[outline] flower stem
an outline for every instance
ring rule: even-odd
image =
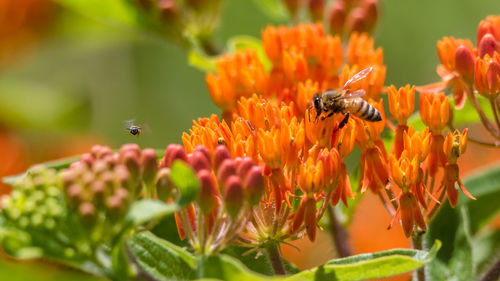
[[[490,103],[494,116],[497,127],[497,129],[499,129],[500,131],[500,120],[498,115],[498,111],[496,106],[495,101],[496,100],[492,99],[491,98]]]
[[[471,86],[467,86],[466,88],[466,92],[468,97],[478,114],[484,127],[488,130],[493,137],[498,138],[500,137],[500,135],[498,131],[498,128],[495,128],[488,118],[487,118],[474,94],[474,92]]]
[[[265,245],[265,249],[268,255],[268,258],[274,271],[276,275],[286,275],[286,273],[281,257],[279,247],[279,243],[271,241]]]
[[[327,211],[330,222],[330,232],[338,254],[339,258],[346,257],[352,255],[350,247],[348,243],[348,235],[346,230],[339,221],[335,213],[334,206],[328,205]]]
[[[494,281],[499,280],[500,276],[500,257],[489,270],[483,275],[481,279],[478,280],[482,281]]]
[[[414,230],[412,236],[412,244],[414,249],[419,250],[423,250],[423,236],[424,232]],[[425,266],[423,266],[416,271],[415,276],[417,281],[424,281],[426,280],[425,271]]]

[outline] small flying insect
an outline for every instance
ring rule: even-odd
[[[352,92],[348,89],[350,85],[364,78],[372,71],[372,67],[370,67],[360,71],[351,78],[339,89],[329,89],[321,93],[316,93],[313,97],[312,104],[308,109],[310,110],[313,106],[316,111],[316,121],[322,113],[327,113],[327,115],[320,117],[322,121],[336,113],[340,113],[344,114],[344,118],[339,124],[337,130],[341,129],[347,124],[350,113],[364,120],[374,122],[383,120],[379,111],[373,106],[361,98],[365,94],[365,90],[359,89]],[[310,118],[310,111],[309,113],[309,120]]]
[[[143,132],[144,126],[145,125],[138,126],[140,125],[135,125],[135,123],[136,119],[132,119],[124,122],[125,124],[125,130],[129,132],[131,135],[138,136]]]

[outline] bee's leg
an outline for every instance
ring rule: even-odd
[[[341,122],[340,122],[338,126],[335,130],[336,131],[337,131],[343,128],[347,123],[349,119],[349,115],[350,115],[348,111],[345,115],[345,116]]]
[[[334,112],[330,112],[327,116],[322,116],[321,119],[322,121],[330,117],[334,114]]]

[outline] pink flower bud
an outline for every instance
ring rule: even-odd
[[[70,170],[67,170],[62,173],[62,180],[64,188],[66,188],[66,189],[76,180],[76,176],[74,171]]]
[[[473,82],[472,81],[474,77],[474,56],[471,50],[467,49],[464,45],[461,45],[456,49],[455,54],[455,66],[458,73],[463,77],[465,81],[469,82]]]
[[[214,158],[214,163],[215,171],[217,172],[222,162],[226,159],[231,158],[229,151],[225,145],[220,145],[215,149]]]
[[[157,196],[160,200],[164,201],[168,201],[169,200],[174,186],[170,179],[170,169],[168,168],[162,168],[158,171],[156,181],[156,190]]]
[[[218,194],[216,185],[210,171],[205,169],[206,170],[201,170],[196,174],[201,184],[200,190],[198,198],[198,204],[202,213],[207,213],[211,210],[214,205],[216,199],[216,195]]]
[[[366,27],[366,23],[365,16],[366,18],[365,10],[359,7],[354,9],[353,9],[349,15],[348,20],[348,25],[347,23],[350,32],[365,32],[367,28]]]
[[[96,214],[95,206],[92,203],[88,202],[84,202],[80,204],[78,209],[78,213],[82,219],[82,222],[86,225],[91,225],[95,222]]]
[[[261,169],[257,166],[253,166],[246,174],[246,176],[244,179],[245,193],[245,197],[251,206],[257,205],[260,201],[261,198],[264,191],[264,180]]]
[[[486,33],[482,38],[479,44],[478,51],[478,56],[482,58],[487,54],[491,56],[489,57],[493,57],[493,53],[498,50],[498,46],[496,41],[494,37],[490,33]]]
[[[218,171],[217,178],[220,183],[225,183],[229,176],[234,175],[236,175],[236,168],[234,162],[235,161],[229,158],[223,161],[220,166]]]
[[[166,167],[170,167],[174,160],[179,159],[187,162],[187,157],[186,153],[184,149],[181,145],[175,144],[169,144],[166,149],[165,154],[160,164],[160,168]]]
[[[244,198],[243,189],[241,185],[241,182],[238,176],[234,175],[228,177],[224,184],[225,188],[225,197],[224,195],[226,209],[229,215],[233,218],[237,216],[244,203]]]
[[[105,161],[101,160],[96,160],[92,166],[92,169],[94,173],[98,175],[107,170],[108,169],[108,165]]]
[[[200,152],[204,154],[208,162],[211,164],[211,154],[209,150],[204,146],[201,145],[197,146],[194,150],[194,152]]]
[[[98,206],[102,206],[104,203],[104,199],[106,190],[106,186],[104,182],[97,180],[98,181],[94,181],[91,186],[91,191],[93,195],[93,200],[97,205]]]
[[[346,19],[346,12],[344,3],[341,1],[336,1],[331,4],[331,7],[329,13],[329,22],[330,32],[334,34],[343,32],[344,26]]]
[[[364,0],[363,5],[363,7],[365,11],[365,23],[366,31],[371,32],[375,27],[377,23],[378,17],[378,0]]]
[[[66,191],[67,196],[68,198],[69,204],[73,206],[77,206],[81,202],[82,198],[82,194],[83,190],[81,186],[81,185],[74,183],[70,185]]]
[[[139,174],[140,170],[140,160],[139,155],[138,155],[133,151],[127,151],[122,154],[123,163],[127,168],[130,173],[130,174],[134,181],[136,180]]]
[[[123,165],[116,165],[114,169],[114,174],[115,178],[116,178],[121,186],[129,186],[130,176],[130,174],[127,168]]]
[[[149,148],[144,150],[141,157],[142,171],[142,178],[146,185],[150,185],[153,184],[158,168],[157,157],[156,153],[154,149]]]

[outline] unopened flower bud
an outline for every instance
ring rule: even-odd
[[[208,162],[211,164],[211,154],[209,150],[205,146],[199,145],[194,149],[194,152],[200,152],[204,154]]]
[[[367,28],[366,27],[366,21],[365,16],[366,18],[365,10],[359,7],[354,9],[353,9],[349,15],[348,20],[347,19],[348,25],[347,23],[350,32],[365,32]]]
[[[478,53],[479,57],[483,58],[486,54],[490,55],[490,57],[493,57],[494,52],[498,50],[498,45],[495,39],[492,34],[489,33],[484,35],[479,43],[478,49]]]
[[[217,178],[220,183],[225,183],[229,176],[234,175],[236,175],[236,168],[233,160],[229,158],[223,161],[220,166],[217,174]]]
[[[62,172],[62,177],[63,187],[66,189],[76,180],[76,176],[74,171],[70,170],[65,170],[67,171]]]
[[[487,20],[483,20],[479,23],[477,33],[477,39],[476,41],[478,45],[482,40],[483,37],[487,34],[494,34],[495,32],[495,28],[491,21]]]
[[[300,0],[283,0],[284,4],[292,18],[295,18],[297,15],[298,10],[299,6]]]
[[[325,3],[325,1],[323,0],[309,0],[308,3],[309,10],[310,16],[313,22],[317,21],[321,21],[323,18],[323,14]]]
[[[468,49],[463,45],[461,45],[456,49],[455,54],[455,66],[457,71],[464,79],[466,81],[470,83],[473,80],[474,76],[474,57],[472,51]]]
[[[228,177],[224,184],[225,189],[224,197],[226,209],[229,215],[234,219],[238,214],[243,205],[244,201],[244,197],[243,190],[239,177],[235,175],[231,175],[233,176]]]
[[[140,169],[140,160],[139,155],[138,155],[133,151],[125,151],[123,155],[123,162],[124,164],[127,168],[130,173],[131,177],[133,181],[136,181],[139,175]]]
[[[166,149],[165,154],[160,164],[160,168],[166,167],[170,167],[174,160],[179,159],[187,162],[187,157],[186,153],[184,149],[181,145],[175,144],[169,144]]]
[[[100,159],[98,160],[97,160],[93,163],[92,168],[93,172],[98,175],[102,173],[108,169],[108,165],[104,160]]]
[[[200,182],[200,191],[198,197],[198,204],[200,208],[201,212],[206,213],[210,211],[214,205],[216,198],[217,192],[217,188],[211,173],[209,170],[201,170],[197,173],[197,177]]]
[[[377,23],[378,17],[378,0],[364,0],[363,5],[363,7],[365,11],[365,23],[366,31],[370,32],[373,31]]]
[[[129,187],[130,175],[130,174],[127,168],[123,165],[116,165],[114,169],[114,174],[120,185]]]
[[[251,168],[255,166],[255,165],[252,158],[248,157],[243,157],[245,158],[241,158],[241,160],[239,163],[235,161],[236,162],[237,174],[243,179],[245,178],[248,172]]]
[[[69,204],[73,206],[76,206],[81,202],[82,198],[82,188],[79,184],[73,183],[74,184],[70,185],[66,191],[67,196],[69,200]]]
[[[214,165],[216,173],[218,172],[219,167],[224,160],[230,158],[231,158],[228,148],[224,145],[220,145],[215,149],[214,156]]]
[[[134,153],[137,158],[140,158],[141,154],[141,150],[138,144],[132,143],[128,144],[125,144],[121,146],[120,151],[120,155],[123,156],[128,152],[130,152]]]
[[[104,182],[100,181],[94,181],[91,186],[91,190],[93,194],[93,199],[97,206],[102,206],[104,203],[106,188],[106,186]]]
[[[170,169],[168,168],[162,168],[158,171],[156,181],[156,192],[158,199],[162,200],[163,201],[168,201],[171,195],[173,187],[174,187],[172,182],[170,179]]]
[[[264,180],[261,169],[257,166],[253,166],[246,174],[244,179],[245,193],[245,197],[247,201],[252,206],[259,204],[261,198],[264,191]]]
[[[158,168],[157,157],[156,153],[154,149],[148,148],[143,151],[141,159],[142,169],[142,176],[143,180],[147,186],[151,185],[154,181]]]
[[[330,32],[334,34],[343,32],[344,26],[346,19],[346,12],[344,3],[341,1],[336,1],[332,3],[329,13],[329,22]]]
[[[179,19],[180,15],[179,7],[177,6],[176,1],[172,0],[159,0],[158,3],[158,8],[160,12],[161,17],[166,23],[171,24]]]
[[[194,152],[188,155],[188,162],[191,167],[196,171],[206,170],[210,170],[211,169],[211,165],[208,158],[206,156],[203,152],[199,151],[194,151]]]
[[[86,153],[84,154],[80,157],[80,162],[85,164],[89,167],[92,166],[93,163],[95,159],[94,158],[91,154]]]
[[[124,201],[128,201],[129,195],[129,193],[126,188],[120,187],[115,192],[114,196],[116,196],[123,200]]]
[[[110,219],[115,221],[119,219],[123,214],[124,210],[126,209],[123,203],[125,203],[122,201],[124,201],[121,196],[115,194],[115,195],[108,197],[106,204],[107,206],[107,213]]]
[[[96,217],[96,212],[95,208],[93,204],[89,202],[84,202],[79,205],[78,209],[78,213],[82,219],[83,223],[87,225],[92,225]]]

